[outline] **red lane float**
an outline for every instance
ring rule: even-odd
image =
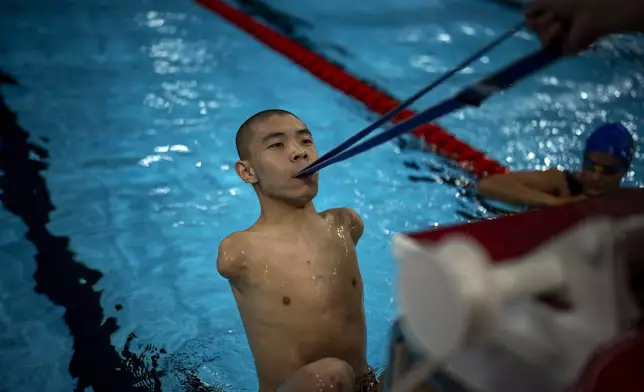
[[[299,65],[324,82],[361,102],[371,110],[381,115],[385,114],[400,104],[397,100],[380,91],[361,80],[351,75],[345,70],[287,37],[262,24],[249,15],[231,6],[220,0],[196,0],[199,4],[216,13],[231,23],[248,33],[267,46],[280,53]],[[456,162],[462,167],[477,176],[482,177],[492,174],[507,172],[506,168],[499,163],[489,158],[483,153],[469,146],[435,124],[425,124],[414,129],[411,134],[425,142],[433,151]],[[393,119],[393,123],[398,123],[417,115],[413,110],[403,110]]]

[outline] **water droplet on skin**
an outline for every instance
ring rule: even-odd
[[[322,392],[325,390],[324,386],[326,385],[319,374],[316,374],[317,382],[317,387],[318,387],[320,392]]]
[[[270,283],[268,277],[269,268],[267,264],[265,265],[265,269],[263,277],[265,281],[265,282]]]
[[[345,229],[344,227],[340,227],[337,229],[337,233],[338,235],[341,239],[343,243],[345,250],[345,255],[349,255],[348,238],[345,233]]]
[[[331,281],[335,284],[337,281],[338,273],[340,262],[340,258],[337,258],[336,261],[333,271],[333,281]]]

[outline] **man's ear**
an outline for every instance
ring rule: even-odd
[[[257,179],[253,170],[248,160],[240,160],[235,163],[235,170],[239,177],[245,182],[249,184],[253,184],[257,183]]]

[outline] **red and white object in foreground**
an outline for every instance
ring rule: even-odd
[[[429,357],[446,363],[445,370],[473,389],[490,392],[562,391],[576,379],[593,352],[604,343],[616,338],[627,329],[640,315],[627,284],[627,265],[637,261],[644,262],[644,189],[630,189],[605,198],[424,232],[400,234],[394,238],[394,253],[400,264],[398,293],[401,311],[401,327],[408,342]],[[544,300],[544,295],[558,298],[557,304]]]

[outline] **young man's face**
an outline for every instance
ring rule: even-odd
[[[580,177],[584,192],[588,197],[595,197],[603,195],[605,193],[619,188],[623,177],[626,172],[626,168],[620,160],[610,155],[599,152],[588,152],[584,157],[583,169]]]
[[[269,196],[296,202],[308,202],[316,196],[318,189],[318,173],[304,178],[295,178],[294,175],[318,158],[318,154],[310,132],[302,121],[291,115],[275,115],[254,126],[253,132],[249,144],[250,157],[248,161],[253,171],[254,178],[259,191]]]

